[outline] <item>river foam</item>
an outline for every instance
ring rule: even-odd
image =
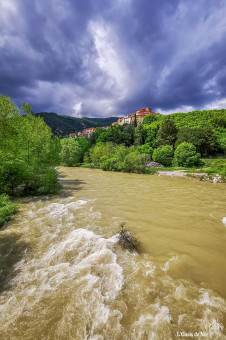
[[[1,312],[0,328],[4,339],[28,340],[33,339],[112,339],[139,340],[148,339],[163,340],[175,339],[177,332],[206,332],[210,339],[225,339],[222,322],[226,307],[225,301],[211,290],[204,288],[189,280],[173,278],[170,274],[170,265],[183,265],[183,258],[178,254],[172,255],[164,262],[160,262],[146,254],[133,254],[121,249],[117,242],[117,234],[107,238],[99,225],[100,234],[91,229],[100,219],[100,213],[94,209],[92,200],[81,199],[76,201],[72,196],[53,202],[45,202],[39,201],[25,206],[20,219],[2,234],[20,233],[22,241],[29,241],[30,248],[25,252],[23,257],[13,268],[16,274],[0,296]]]

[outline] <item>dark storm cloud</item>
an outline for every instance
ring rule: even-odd
[[[83,1],[61,0],[49,1],[10,0],[0,2],[0,86],[2,94],[10,96],[20,105],[22,101],[28,101],[36,111],[54,111],[61,114],[77,115],[82,114],[94,116],[122,115],[148,105],[155,110],[166,113],[181,110],[226,106],[226,60],[226,25],[225,21],[226,3],[222,0],[205,0],[187,2],[180,0],[144,1],[130,0],[89,0]]]

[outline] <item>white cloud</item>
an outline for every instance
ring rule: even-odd
[[[155,111],[160,113],[164,115],[168,115],[173,113],[182,112],[184,113],[193,111],[198,110],[207,110],[222,109],[226,109],[226,98],[222,98],[224,99],[217,100],[205,105],[201,108],[198,108],[193,106],[185,105],[178,107],[174,109],[168,110],[163,110],[159,108],[155,110]]]
[[[184,105],[182,106],[181,106],[171,110],[163,110],[159,108],[158,107],[155,111],[159,113],[164,115],[168,115],[173,113],[182,112],[190,112],[195,110],[196,109],[192,106],[188,106]]]
[[[112,90],[116,92],[119,98],[116,99],[121,99],[125,98],[128,92],[130,85],[130,77],[128,68],[124,59],[123,53],[123,49],[120,44],[113,30],[110,26],[103,22],[96,21],[92,21],[89,27],[92,38],[93,38],[98,57],[97,58],[96,62],[106,78],[105,82],[105,86]]]
[[[222,98],[224,99],[217,100],[206,105],[205,105],[204,109],[206,110],[221,109],[226,109],[226,98]]]
[[[77,103],[73,106],[73,108],[74,111],[71,116],[79,118],[83,117],[82,116],[82,102],[79,102]]]

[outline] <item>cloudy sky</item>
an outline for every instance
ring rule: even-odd
[[[199,109],[226,108],[226,0],[220,0],[62,0],[0,0],[0,94],[12,97],[19,107],[22,101],[29,102],[35,112],[46,111],[75,116],[102,117],[124,115],[142,107],[151,106],[154,111],[162,113],[183,112]]]

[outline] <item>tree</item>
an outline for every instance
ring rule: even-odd
[[[16,153],[17,151],[17,136],[19,131],[18,126],[20,122],[20,118],[19,111],[18,107],[14,104],[10,97],[6,97],[2,95],[0,95],[0,142],[1,140],[0,148],[5,152],[12,152]]]
[[[150,114],[146,116],[145,116],[142,122],[142,125],[149,125],[155,121],[158,120],[159,116],[153,115],[154,114]]]
[[[61,152],[60,154],[62,163],[68,166],[72,166],[76,165],[80,163],[81,155],[82,151],[81,148],[74,138],[65,138],[61,140],[61,148],[62,146]]]
[[[136,112],[134,116],[134,120],[133,124],[136,129],[137,126],[137,121]]]
[[[197,152],[198,152],[203,156],[214,155],[212,154],[216,153],[218,147],[216,138],[211,128],[210,127],[200,128],[191,128],[187,127],[179,130],[177,137],[177,140],[175,145],[176,147],[183,142],[185,142],[192,143],[196,148]]]
[[[164,165],[166,166],[170,166],[172,163],[174,152],[173,147],[169,145],[165,145],[165,146],[155,149],[153,153],[153,157],[152,157],[154,161],[159,162]]]
[[[160,129],[157,136],[159,145],[171,145],[174,147],[177,136],[177,133],[178,131],[174,121],[172,119],[168,118],[165,120],[164,120]]]
[[[49,151],[52,136],[52,132],[49,126],[48,127],[41,117],[37,117],[32,115],[21,116],[22,124],[20,129],[20,133],[18,137],[20,140],[20,153],[22,157],[28,164],[40,167],[40,166],[45,164],[49,164]]]
[[[53,142],[51,129],[46,125],[42,118],[36,117],[33,115],[20,116],[19,110],[9,97],[0,96],[0,182],[0,192],[16,196],[21,196],[31,194],[37,195],[57,192],[59,190],[58,177],[57,171],[49,166],[55,165],[55,160],[52,159],[53,149],[57,157],[58,148],[52,148]]]
[[[30,104],[23,102],[22,101],[22,105],[21,107],[23,111],[23,113],[24,115],[29,114],[34,114],[32,107],[31,108]]]
[[[84,161],[83,160],[84,154],[88,151],[90,147],[90,143],[88,139],[83,137],[80,137],[76,139],[76,144],[77,142],[81,150],[81,155],[80,162]]]
[[[126,146],[130,146],[134,144],[134,128],[133,124],[128,124],[121,127],[123,128],[122,135],[122,144],[123,142]]]
[[[197,153],[195,146],[193,144],[185,142],[184,142],[177,146],[177,147],[174,154],[175,161],[178,166],[180,166],[191,167],[199,164],[200,159],[200,155],[201,154]]]
[[[152,148],[156,148],[158,145],[157,135],[158,133],[158,127],[152,127],[151,125],[149,126],[144,126],[145,133],[146,137],[145,139],[145,143],[149,143]]]
[[[95,144],[96,143],[98,138],[100,135],[105,133],[106,131],[105,129],[101,128],[97,128],[93,134],[92,134],[90,138],[90,142],[91,146]]]
[[[212,119],[210,120],[210,124],[215,128],[226,128],[226,115],[222,113],[222,114],[220,113],[215,115],[214,115]]]
[[[134,139],[134,143],[136,146],[143,145],[145,141],[144,134],[144,130],[142,125],[140,124],[139,123],[138,127],[135,128]]]
[[[137,150],[139,153],[147,155],[152,156],[153,152],[153,148],[147,143],[146,144],[138,146],[137,149]]]
[[[208,127],[203,128],[203,133],[205,137],[204,140],[204,142],[201,147],[200,151],[201,155],[205,156],[217,154],[216,153],[219,147],[219,145],[217,141],[217,139],[211,127],[207,126]],[[197,151],[199,151],[198,149]]]

